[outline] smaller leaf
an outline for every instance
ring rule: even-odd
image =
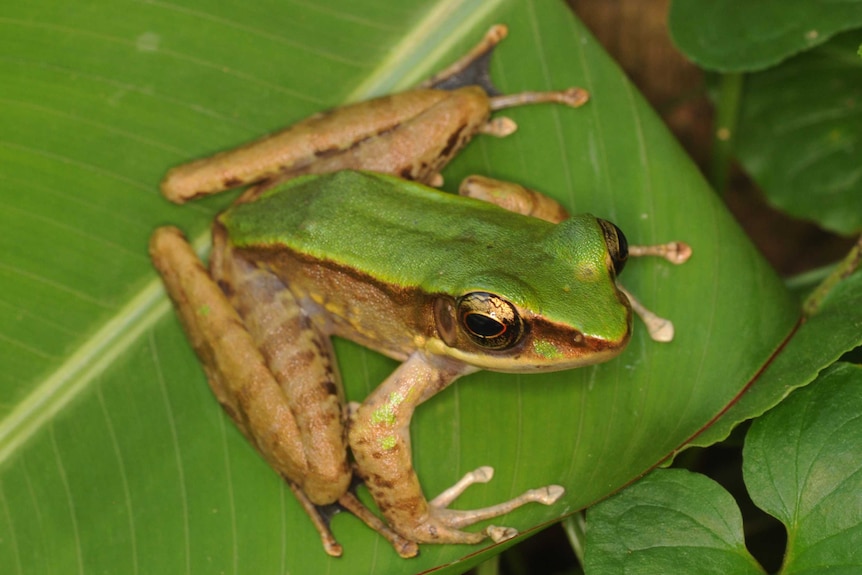
[[[798,391],[753,424],[748,434],[743,454],[743,473],[753,500],[758,506],[778,518],[787,526],[789,545],[783,573],[860,573],[862,567],[862,426],[862,367],[840,362],[827,370],[815,383]]]
[[[758,574],[764,572],[745,548],[741,514],[732,497],[719,485],[707,477],[680,469],[657,470],[619,494],[589,509],[585,556],[585,572],[590,575],[627,573],[631,575],[676,574]]]
[[[857,272],[836,284],[820,303],[816,314],[808,318],[777,353],[751,387],[713,424],[692,440],[689,445],[708,446],[727,437],[735,426],[744,421],[761,415],[776,405],[795,389],[806,385],[815,380],[820,371],[837,361],[841,355],[862,344],[862,272]]]
[[[858,193],[862,178],[862,164],[860,160],[860,134],[862,130],[859,95],[862,91],[862,63],[854,54],[862,33],[855,31],[836,38],[828,44],[792,59],[780,66],[748,77],[739,122],[736,153],[746,170],[757,182],[773,205],[795,216],[816,221],[820,226],[841,234],[851,234],[862,230],[862,197]]]
[[[669,11],[669,27],[676,46],[693,61],[707,69],[725,72],[760,70],[773,65],[795,54],[823,43],[839,32],[862,25],[862,0],[846,0],[839,2],[827,0],[674,0]]]

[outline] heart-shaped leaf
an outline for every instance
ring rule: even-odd
[[[820,572],[853,573],[862,570],[862,500],[859,496],[862,491],[862,417],[862,369],[857,365],[837,363],[810,385],[796,392],[753,424],[745,440],[743,473],[754,503],[781,521],[787,527],[789,543],[782,572],[787,574]]]
[[[589,526],[585,546],[585,573],[592,575],[627,573],[633,575],[662,573],[668,575],[696,573],[700,575],[751,575],[764,573],[754,558],[749,555],[745,547],[742,516],[733,499],[721,486],[705,476],[678,469],[656,470],[621,493],[591,508],[588,513]]]

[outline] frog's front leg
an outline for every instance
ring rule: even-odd
[[[349,429],[349,442],[356,461],[356,467],[381,511],[393,529],[406,538],[421,543],[477,543],[488,537],[498,542],[518,535],[512,528],[490,526],[480,532],[464,532],[459,528],[504,514],[526,503],[537,502],[549,505],[565,493],[562,487],[552,486],[531,490],[512,500],[486,508],[474,510],[451,510],[447,506],[470,485],[489,481],[493,473],[491,468],[483,467],[469,473],[451,488],[429,502],[424,495],[412,463],[409,424],[416,407],[463,375],[476,370],[472,367],[443,358],[429,356],[417,350],[352,413]]]

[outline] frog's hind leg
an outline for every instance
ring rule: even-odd
[[[340,557],[342,554],[342,547],[337,541],[331,531],[329,525],[329,521],[333,513],[326,513],[325,510],[311,502],[298,485],[284,478],[297,500],[308,516],[319,534],[325,552],[329,555],[335,557]]]
[[[505,95],[497,95],[490,98],[489,105],[491,111],[496,111],[508,108],[534,104],[547,103],[561,104],[574,108],[580,107],[589,100],[589,94],[586,90],[576,87],[571,87],[563,90],[539,91],[528,91]],[[479,131],[483,134],[503,138],[517,131],[517,124],[510,118],[503,116],[497,116],[489,120]]]
[[[584,89],[573,87],[563,90],[541,91],[529,91],[504,95],[494,86],[490,76],[490,61],[494,48],[509,34],[506,25],[498,24],[491,27],[479,43],[452,64],[421,83],[418,87],[446,90],[455,90],[462,87],[476,85],[482,88],[490,97],[490,110],[495,111],[508,108],[541,103],[556,103],[575,108],[582,106],[589,100],[589,93]],[[485,134],[503,137],[512,133],[517,129],[517,125],[510,118],[500,117],[489,121],[480,131]]]
[[[345,508],[389,539],[400,554],[410,556],[411,545],[415,556],[416,546],[394,534],[357,501],[354,505],[349,497],[345,498],[351,477],[343,435],[343,413],[337,388],[327,385],[325,392],[336,397],[336,402],[321,401],[322,409],[334,409],[339,424],[335,440],[318,442],[316,457],[307,457],[301,429],[306,422],[297,419],[286,399],[284,388],[273,373],[272,364],[260,351],[262,347],[249,331],[246,324],[225,294],[232,293],[232,284],[214,281],[180,231],[172,226],[156,229],[151,239],[150,251],[153,262],[163,279],[169,295],[174,302],[189,339],[202,363],[214,395],[245,436],[288,484],[318,530],[325,552],[340,557],[342,550],[329,529],[329,504]],[[334,462],[328,465],[335,473],[320,473],[319,455]],[[315,494],[315,502],[308,496],[306,489]],[[271,294],[267,294],[263,301],[272,300]],[[329,482],[329,489],[320,489]]]
[[[337,502],[327,505],[316,505],[312,503],[298,485],[288,480],[286,481],[300,504],[306,512],[320,535],[323,546],[327,554],[337,557],[342,556],[342,548],[331,533],[330,522],[333,516],[342,511],[346,511],[354,515],[369,527],[388,540],[401,558],[412,558],[418,554],[418,545],[400,536],[362,504],[353,492],[352,488],[340,497]]]
[[[479,85],[489,95],[500,94],[491,81],[489,72],[490,58],[494,48],[508,35],[508,28],[502,24],[498,24],[491,27],[480,41],[467,53],[447,67],[421,83],[418,87],[451,90],[470,85]]]
[[[352,490],[347,492],[339,498],[338,505],[351,513],[362,521],[369,527],[389,541],[398,555],[404,558],[410,558],[418,555],[418,546],[416,542],[407,539],[399,535],[375,515],[362,503],[361,503]]]
[[[268,402],[277,402],[281,392],[265,361],[236,311],[226,299],[222,290],[212,279],[180,230],[172,227],[161,227],[154,232],[150,242],[150,254],[154,264],[161,276],[191,343],[202,363],[214,395],[244,434],[259,448],[254,436],[255,427],[264,424],[265,406]],[[304,461],[296,438],[298,434],[295,421],[289,412],[276,413],[267,423],[272,427],[272,441],[281,445],[287,467],[278,471],[290,475],[303,471]]]
[[[555,200],[538,192],[515,183],[489,178],[484,176],[472,175],[463,180],[459,188],[460,195],[492,203],[509,211],[555,223],[559,223],[569,217],[567,210]]]
[[[288,483],[318,529],[325,550],[329,555],[340,556],[341,549],[317,509],[300,490],[292,479],[304,475],[307,464],[299,440],[299,428],[289,409],[280,409],[284,402],[283,394],[269,367],[236,311],[227,300],[222,289],[214,282],[178,228],[164,227],[156,230],[151,238],[150,251],[153,262],[163,279],[169,295],[174,302],[189,339],[202,362],[211,388],[218,401],[248,439]],[[267,429],[269,433],[261,434],[260,429]]]

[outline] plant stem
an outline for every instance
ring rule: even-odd
[[[719,195],[723,195],[727,187],[731,164],[742,92],[744,83],[744,76],[739,73],[722,74],[716,117],[710,171],[710,180],[713,187]]]
[[[808,297],[803,304],[803,313],[804,317],[808,318],[816,314],[819,310],[824,300],[839,282],[853,273],[859,268],[862,261],[862,236],[857,241],[857,242],[845,257],[835,268]]]
[[[500,554],[491,557],[476,567],[476,575],[499,575],[500,571]]]
[[[563,520],[562,525],[564,531],[569,541],[571,547],[582,568],[584,564],[584,548],[586,531],[585,516],[583,512],[579,512],[572,515]]]

